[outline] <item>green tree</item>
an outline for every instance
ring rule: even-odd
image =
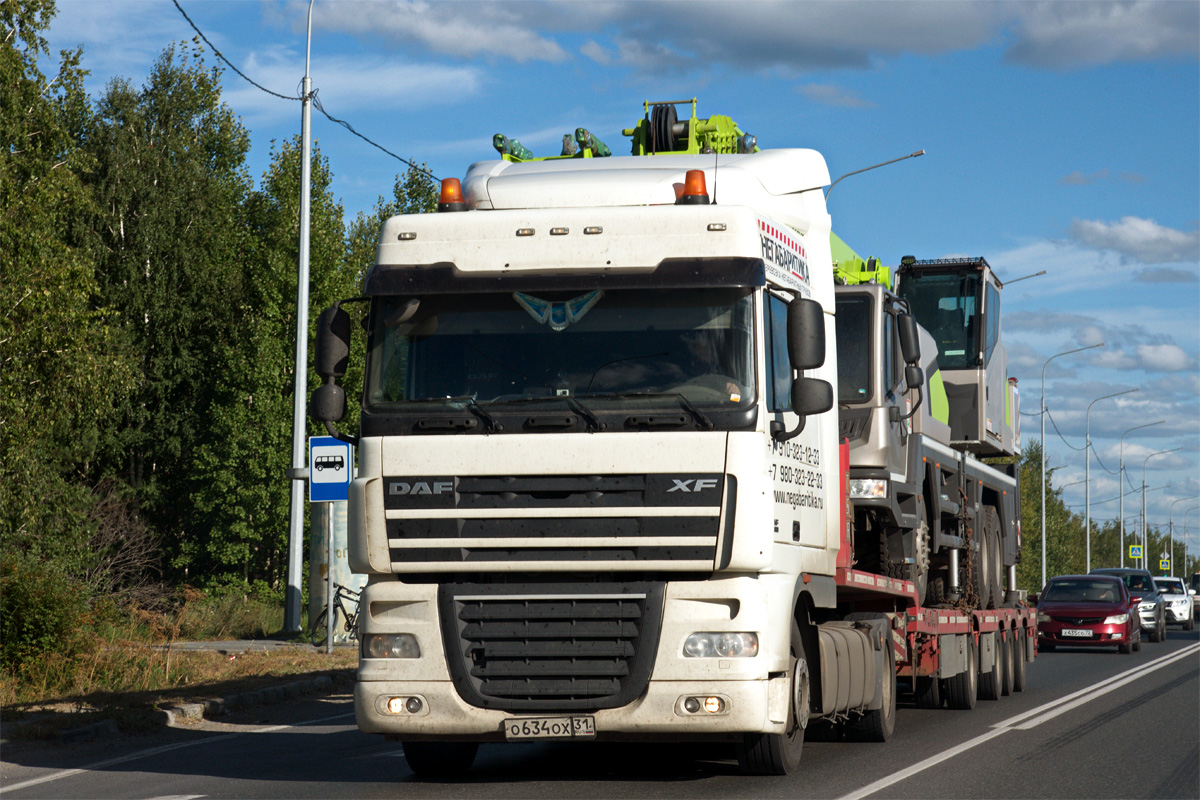
[[[218,394],[212,417],[213,436],[197,452],[196,506],[211,525],[197,557],[222,581],[260,581],[278,589],[286,573],[290,484],[284,475],[290,466],[294,375],[295,307],[298,255],[301,148],[298,136],[275,150],[259,190],[251,194],[245,206],[254,245],[243,262],[245,294],[238,299],[239,334],[222,345],[225,370],[215,378]],[[344,240],[343,209],[330,192],[332,172],[316,146],[311,161],[310,263],[310,347],[318,311],[348,289],[341,277]],[[319,385],[310,363],[308,393]]]
[[[120,332],[137,355],[135,391],[118,407],[118,423],[101,443],[103,467],[119,474],[135,489],[142,507],[162,536],[175,567],[189,577],[194,554],[202,550],[213,524],[192,501],[200,485],[194,466],[198,451],[213,435],[212,417],[218,407],[217,378],[228,369],[226,345],[242,336],[241,301],[247,290],[244,263],[250,240],[242,212],[251,184],[243,164],[250,142],[241,121],[221,102],[218,71],[204,69],[200,49],[175,45],[163,51],[140,91],[121,78],[113,81],[100,101],[87,144],[97,166],[92,185],[99,207],[93,223],[100,240],[100,282],[104,303],[120,310]]]
[[[55,5],[47,0],[0,3],[0,418],[0,634],[5,665],[16,665],[37,653],[66,647],[91,589],[98,559],[92,547],[101,501],[88,474],[103,427],[128,387],[133,370],[112,330],[113,312],[100,304],[86,224],[94,208],[84,180],[94,163],[78,145],[90,120],[79,51],[62,51],[54,76],[48,78],[38,70],[38,59],[50,55],[42,34],[55,14]]]
[[[1018,570],[1018,586],[1028,591],[1039,591],[1041,587],[1042,557],[1041,516],[1041,442],[1026,441],[1021,460],[1021,483],[1022,555]],[[1062,498],[1062,490],[1053,486],[1053,469],[1046,472],[1046,579],[1062,574],[1074,574],[1086,571],[1086,555],[1084,519],[1067,508]]]

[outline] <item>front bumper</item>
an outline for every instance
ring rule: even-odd
[[[1129,644],[1133,641],[1132,626],[1127,623],[1121,624],[1092,624],[1070,625],[1054,621],[1038,623],[1038,639],[1040,643],[1051,644],[1057,646],[1108,646]],[[1089,632],[1089,636],[1064,635],[1064,630],[1085,630]]]
[[[653,681],[643,696],[625,707],[594,711],[596,738],[600,740],[638,740],[731,734],[762,729],[768,714],[771,692],[787,692],[786,679],[776,678],[771,680],[716,682]],[[357,684],[355,690],[355,709],[358,726],[363,732],[387,734],[413,740],[424,737],[482,741],[504,741],[503,720],[544,716],[567,716],[548,712],[516,713],[478,708],[463,702],[450,682],[403,682],[373,681]],[[686,697],[718,695],[725,700],[726,712],[721,714],[688,713],[682,709],[681,699]],[[387,713],[387,701],[393,697],[419,697],[423,705],[419,713]],[[769,732],[784,733],[785,721],[770,724]],[[589,712],[569,712],[569,716],[581,716]]]
[[[1147,610],[1143,610],[1139,608],[1138,615],[1141,626],[1143,630],[1155,630],[1158,625],[1158,615],[1156,607]]]
[[[1192,609],[1190,601],[1189,603],[1177,606],[1168,606],[1167,611],[1167,623],[1184,624],[1192,617]]]

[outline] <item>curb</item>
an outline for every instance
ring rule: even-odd
[[[234,709],[279,702],[311,694],[329,693],[334,688],[334,680],[329,676],[323,675],[318,677],[265,688],[223,698],[215,698],[202,703],[189,703],[155,710],[150,717],[152,722],[168,727],[185,727],[207,718],[225,715]]]

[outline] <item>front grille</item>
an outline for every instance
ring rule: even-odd
[[[635,699],[647,686],[659,635],[664,584],[658,582],[518,586],[510,584],[447,584],[439,588],[439,609],[452,679],[464,700],[478,707],[515,711],[550,710],[591,710],[621,706]]]
[[[383,478],[389,558],[396,572],[485,571],[502,562],[512,569],[539,570],[548,568],[590,572],[615,569],[711,571],[717,559],[723,506],[726,512],[726,537],[732,523],[736,489],[735,477],[718,473],[652,474],[638,475],[578,476],[413,476]]]
[[[1052,616],[1055,621],[1065,624],[1078,625],[1083,625],[1100,624],[1106,617],[1082,618],[1072,617]]]

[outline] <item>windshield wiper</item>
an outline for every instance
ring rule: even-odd
[[[447,405],[453,408],[457,406],[464,407],[478,417],[485,425],[484,433],[494,433],[502,428],[493,417],[481,408],[476,401],[474,395],[464,395],[464,396],[445,398],[444,401]]]

